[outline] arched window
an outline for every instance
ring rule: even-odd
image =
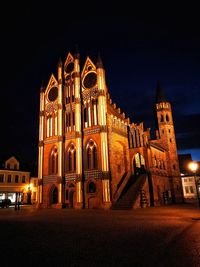
[[[54,134],[57,135],[58,119],[57,113],[56,112],[54,119]]]
[[[91,158],[92,154],[91,156],[92,152],[92,151],[89,147],[87,150],[87,167],[88,169],[92,169],[92,156]]]
[[[72,130],[75,130],[75,111],[76,110],[72,111]]]
[[[66,114],[66,130],[69,131],[70,131],[71,121],[70,112],[69,112],[67,113]]]
[[[94,169],[97,169],[98,165],[97,167],[97,149],[95,145],[93,148],[93,161]]]
[[[166,121],[169,122],[169,117],[167,113],[166,117]]]
[[[85,123],[85,126],[87,122],[87,107],[84,107],[84,123]],[[86,127],[86,126],[85,127]]]
[[[88,193],[95,193],[96,191],[96,186],[94,182],[90,182],[88,185]]]
[[[98,119],[97,108],[97,101],[98,100],[94,99],[92,101],[92,125],[97,125],[98,121],[98,120],[97,117]]]
[[[84,126],[85,128],[89,127],[89,107],[88,103],[85,103],[83,109],[83,114],[84,122]]]
[[[74,102],[75,98],[75,93],[74,89],[75,89],[74,87],[74,83],[72,81],[71,86],[71,90],[72,102]]]
[[[136,153],[134,157],[134,160],[133,161],[135,174],[137,175],[141,173],[144,173],[145,171],[145,160],[142,154],[138,153]]]
[[[58,154],[57,149],[58,148],[54,147],[51,152],[49,162],[49,174],[57,174],[58,172]]]
[[[67,171],[76,171],[76,151],[75,147],[73,143],[71,143],[67,151]]]
[[[87,161],[87,168],[90,169],[98,169],[97,162],[97,149],[96,145],[93,140],[89,140],[89,141],[86,147]]]
[[[161,113],[160,122],[164,122],[164,117]]]

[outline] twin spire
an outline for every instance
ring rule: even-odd
[[[98,68],[104,68],[100,53],[101,52],[98,52],[96,66]],[[80,59],[80,54],[78,48],[78,46],[76,46],[75,49],[74,58]],[[59,58],[58,64],[58,68],[60,66],[62,66],[62,62],[61,58]]]
[[[167,102],[164,92],[163,88],[161,87],[159,82],[157,82],[156,91],[156,103]],[[104,68],[102,60],[100,53],[99,51],[98,53],[96,65],[97,68]],[[77,44],[75,48],[74,58],[76,58],[80,59],[80,55]],[[62,62],[61,58],[59,58],[58,65],[58,66],[62,66]],[[41,89],[42,90],[44,90],[44,86],[42,84]]]

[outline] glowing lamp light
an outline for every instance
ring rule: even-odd
[[[200,192],[199,188],[200,190],[199,184],[199,180],[200,182],[199,177],[197,180],[196,172],[198,168],[198,163],[194,162],[190,162],[188,166],[190,169],[194,174],[194,176],[196,188],[197,195],[198,205],[200,208]]]
[[[26,190],[24,191],[28,191],[33,189],[33,184],[30,184],[26,185],[24,189]]]
[[[30,184],[29,187],[30,190],[34,189],[33,188],[33,184]]]
[[[195,162],[191,162],[191,164],[190,162],[188,166],[189,168],[192,172],[196,172],[198,168],[198,164]]]

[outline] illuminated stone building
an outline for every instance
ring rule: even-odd
[[[144,130],[143,123],[135,124],[113,103],[107,88],[104,68],[100,56],[95,64],[88,56],[82,68],[80,66],[79,54],[68,53],[65,62],[59,61],[56,76],[52,74],[46,87],[41,87],[40,98],[39,144],[38,168],[39,188],[39,207],[50,207],[59,208],[63,207],[84,208],[107,208],[124,209],[167,204],[171,202],[182,202],[182,191],[171,106],[164,97],[159,87],[157,91],[157,99],[155,106],[157,125],[157,139],[152,139],[150,135],[150,129]]]

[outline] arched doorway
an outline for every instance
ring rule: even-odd
[[[140,173],[145,173],[145,160],[142,154],[138,153],[136,153],[133,160],[133,164],[134,174],[137,175],[142,174]]]
[[[69,207],[72,208],[74,207],[74,190],[70,190],[69,193]]]
[[[57,187],[54,186],[51,191],[50,194],[50,204],[57,204],[58,202],[58,191]]]

